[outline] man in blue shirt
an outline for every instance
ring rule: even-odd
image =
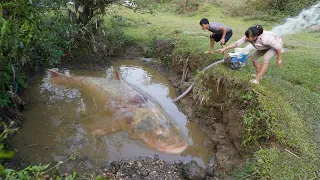
[[[211,54],[214,53],[214,41],[217,42],[221,43],[220,44],[223,48],[226,47],[225,45],[229,40],[232,36],[233,33],[231,29],[227,26],[223,24],[216,22],[209,22],[208,19],[204,18],[202,20],[201,18],[200,24],[203,30],[208,30],[212,32],[212,33],[210,36],[210,50],[205,53],[207,53]],[[226,57],[226,52],[224,52],[224,57]]]

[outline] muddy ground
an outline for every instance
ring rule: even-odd
[[[149,180],[162,179],[174,180],[191,179],[218,179],[214,177],[214,173],[212,164],[205,169],[201,168],[196,162],[192,161],[186,164],[183,164],[182,161],[176,161],[173,163],[169,163],[160,159],[156,154],[154,157],[140,157],[136,159],[116,161],[112,162],[106,162],[105,169],[100,173],[105,177],[128,180],[136,180],[145,179]]]

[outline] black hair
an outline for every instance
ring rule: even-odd
[[[261,25],[257,25],[249,28],[248,29],[245,33],[245,36],[248,37],[256,37],[262,34],[263,32],[263,27]]]
[[[208,19],[204,18],[202,20],[201,18],[200,25],[206,24],[210,24],[209,23]]]

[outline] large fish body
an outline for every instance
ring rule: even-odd
[[[111,68],[108,72],[108,78],[80,76],[72,76],[69,74],[61,74],[54,70],[48,70],[51,75],[51,82],[60,85],[69,85],[79,87],[80,91],[81,91],[81,87],[86,87],[87,92],[81,92],[83,93],[89,93],[94,96],[99,94],[99,98],[97,104],[104,107],[103,111],[112,112],[114,119],[102,119],[91,124],[90,126],[92,131],[91,133],[97,135],[102,135],[110,133],[114,133],[120,131],[128,131],[130,135],[145,142],[149,147],[154,148],[162,152],[173,154],[178,154],[184,151],[188,145],[186,138],[180,129],[176,124],[158,105],[152,98],[122,80],[119,73]]]

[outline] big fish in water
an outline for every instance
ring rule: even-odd
[[[99,96],[97,104],[104,107],[103,111],[112,112],[114,119],[103,119],[93,122],[90,126],[92,130],[92,134],[99,135],[104,135],[110,133],[115,133],[124,130],[137,139],[143,140],[149,147],[154,148],[162,152],[172,154],[179,154],[187,148],[188,144],[186,137],[175,123],[157,104],[154,100],[135,88],[134,88],[122,80],[118,71],[114,70],[110,67],[108,74],[108,78],[79,76],[72,76],[68,73],[63,74],[56,71],[55,69],[49,70],[51,76],[50,80],[54,83],[60,85],[79,87],[80,91],[83,89],[87,92],[81,92]]]

